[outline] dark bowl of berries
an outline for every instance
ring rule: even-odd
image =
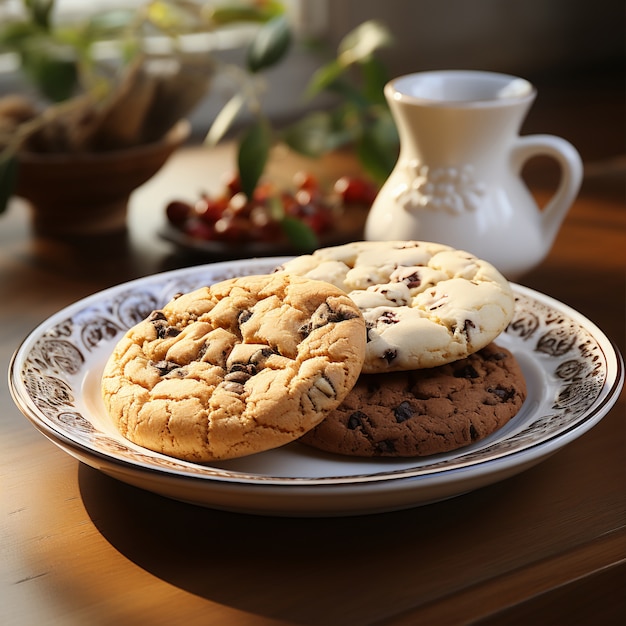
[[[238,177],[234,174],[228,177],[221,192],[216,194],[203,193],[193,199],[173,199],[166,206],[166,226],[160,231],[161,236],[186,252],[224,258],[239,258],[307,253],[321,247],[362,239],[365,219],[378,190],[376,186],[366,179],[352,176],[343,176],[337,179],[327,188],[323,187],[311,173],[297,172],[289,189],[264,180],[257,185],[251,198],[242,192]]]

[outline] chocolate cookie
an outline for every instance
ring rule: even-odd
[[[139,445],[181,459],[205,461],[238,457],[279,446],[297,438],[317,424],[342,401],[359,376],[365,352],[366,326],[357,306],[337,287],[311,279],[274,274],[232,279],[179,296],[128,331],[118,343],[105,368],[102,381],[102,393],[107,410],[123,436]]]
[[[330,413],[318,426],[304,435],[300,441],[308,445],[337,454],[367,457],[402,457],[425,456],[454,450],[480,440],[501,427],[517,414],[526,397],[526,387],[523,375],[515,358],[509,351],[492,343],[467,358],[435,368],[376,375],[362,375],[341,405]]]
[[[514,295],[508,282],[492,265],[466,252],[435,243],[411,241],[391,242],[357,242],[318,250],[310,255],[303,255],[285,263],[278,270],[332,283],[345,291],[363,312],[368,328],[368,341],[363,371],[367,373],[387,372],[437,366],[465,357],[493,341],[506,327],[512,318],[514,307]]]

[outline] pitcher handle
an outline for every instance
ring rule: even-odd
[[[541,155],[553,158],[557,161],[560,167],[560,178],[558,186],[554,194],[541,212],[542,231],[547,242],[551,244],[555,237],[563,220],[577,195],[583,179],[583,167],[581,158],[578,152],[571,143],[564,139],[553,135],[538,134],[518,137],[517,141],[512,151],[513,166],[520,172],[525,162],[532,157]]]

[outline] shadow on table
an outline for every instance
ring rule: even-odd
[[[81,464],[79,472],[80,491],[87,511],[99,532],[123,555],[160,579],[206,599],[251,613],[301,624],[352,624],[365,614],[375,621],[436,598],[457,585],[467,584],[468,577],[486,575],[479,570],[492,567],[501,555],[479,558],[489,507],[512,507],[510,492],[502,483],[452,500],[410,510],[365,516],[329,518],[288,518],[235,514],[181,503],[126,485]]]

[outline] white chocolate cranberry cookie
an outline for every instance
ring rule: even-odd
[[[504,330],[512,318],[514,307],[514,296],[508,281],[490,264],[468,253],[437,243],[413,241],[368,242],[351,243],[317,250],[313,254],[300,256],[283,264],[277,271],[329,282],[342,289],[361,309],[367,324],[367,346],[363,373],[377,373],[434,367],[466,357],[487,345]]]
[[[232,279],[177,297],[124,334],[104,368],[102,391],[105,406],[121,433],[133,443],[171,456],[199,462],[238,457],[277,447],[296,439],[319,423],[348,393],[361,373],[366,341],[365,323],[358,308],[340,289],[330,284],[296,276],[276,274]]]

